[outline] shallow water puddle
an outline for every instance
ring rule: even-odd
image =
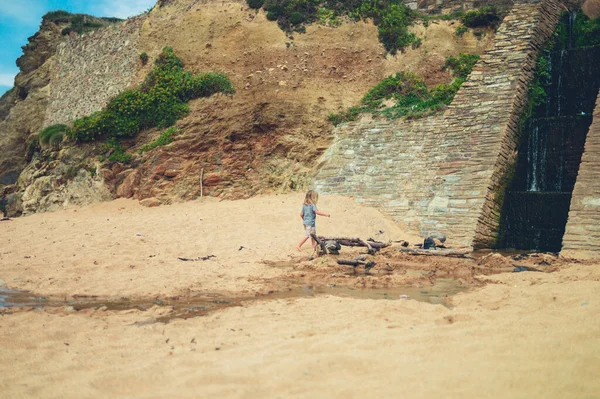
[[[159,322],[165,323],[178,318],[186,319],[192,317],[202,316],[224,308],[239,306],[244,302],[315,297],[327,295],[368,300],[402,300],[412,299],[423,302],[446,305],[445,299],[468,288],[451,279],[438,279],[434,285],[426,288],[408,287],[378,288],[356,288],[332,285],[301,285],[283,290],[250,297],[226,297],[218,294],[208,293],[198,294],[187,297],[175,297],[163,299],[112,299],[92,297],[69,299],[43,298],[24,291],[10,290],[0,286],[0,308],[29,307],[40,309],[46,307],[63,307],[69,311],[77,311],[85,309],[122,310],[138,309],[143,311],[155,306],[170,306],[173,310],[169,314],[133,324],[141,325]]]

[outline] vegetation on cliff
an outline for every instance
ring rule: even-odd
[[[356,21],[363,19],[372,19],[379,31],[379,39],[389,53],[394,54],[409,46],[420,47],[421,39],[407,29],[418,19],[422,19],[426,26],[431,19],[459,19],[462,24],[457,29],[457,35],[461,35],[470,28],[497,27],[503,17],[503,12],[492,6],[485,7],[464,13],[458,12],[436,16],[431,16],[414,11],[407,7],[402,0],[247,0],[248,5],[254,9],[264,9],[268,20],[276,21],[283,30],[290,32],[305,32],[305,25],[317,22],[328,26],[339,26],[341,17],[346,17]]]
[[[173,126],[164,131],[158,138],[150,143],[143,146],[138,150],[138,153],[142,153],[153,149],[157,147],[166,145],[172,142],[172,138],[175,134],[179,133],[179,130]]]
[[[433,114],[444,106],[450,104],[458,90],[464,82],[479,58],[479,55],[462,54],[458,57],[448,57],[443,69],[449,68],[453,71],[454,79],[450,84],[441,84],[429,89],[422,78],[410,72],[400,72],[395,75],[385,78],[369,91],[362,99],[360,107],[352,107],[342,113],[329,115],[329,120],[335,125],[345,122],[356,120],[361,113],[370,113],[375,116],[382,115],[389,119],[395,119],[400,117],[417,118]]]
[[[394,54],[408,46],[419,47],[421,39],[407,29],[419,15],[411,10],[400,0],[349,0],[345,1],[339,0],[247,0],[250,7],[256,9],[263,8],[267,13],[267,19],[277,21],[282,30],[303,32],[306,24],[317,22],[333,25],[339,25],[339,17],[345,16],[354,20],[367,19],[372,19],[379,30],[379,37],[388,52]]]
[[[138,88],[124,91],[109,102],[105,109],[75,121],[72,129],[68,132],[68,136],[77,141],[91,141],[101,136],[116,137],[132,137],[143,129],[155,127],[165,128],[173,125],[175,121],[186,115],[190,111],[186,103],[193,98],[206,97],[219,92],[227,94],[234,93],[233,85],[225,75],[218,73],[205,73],[194,76],[189,72],[184,70],[182,61],[174,54],[172,48],[166,47],[158,57],[153,68],[144,81]]]
[[[556,41],[553,46],[557,49],[578,48],[600,45],[600,17],[592,19],[586,16],[584,12],[580,9],[576,14],[572,14],[568,16],[564,15],[563,19],[570,18],[569,23],[563,23],[558,26],[555,32],[555,37]],[[569,43],[570,38],[574,38],[574,43]]]
[[[48,145],[54,148],[58,148],[65,135],[69,133],[70,129],[66,125],[62,124],[56,124],[47,127],[40,132],[38,136],[40,144],[48,146]]]
[[[480,9],[474,10],[469,11],[460,16],[459,21],[465,26],[469,28],[474,28],[486,26],[494,26],[498,24],[502,19],[497,8],[493,6],[488,6]]]
[[[574,49],[600,45],[600,17],[591,20],[581,9],[574,13],[569,14],[565,12],[562,17],[562,21],[556,28],[553,36],[542,51],[537,60],[535,73],[529,86],[528,95],[528,100],[524,108],[523,114],[521,118],[521,129],[527,124],[537,108],[546,103],[548,96],[548,91],[551,84],[551,61],[552,53],[559,52],[569,49]]]
[[[41,19],[45,22],[51,22],[63,24],[70,24],[64,28],[61,32],[64,36],[73,32],[80,34],[95,30],[106,26],[110,24],[122,21],[120,18],[96,17],[85,14],[73,14],[63,10],[56,10],[45,14]]]

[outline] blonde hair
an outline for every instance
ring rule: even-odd
[[[309,190],[306,194],[304,201],[304,205],[317,204],[318,200],[318,195],[317,191],[313,190]]]

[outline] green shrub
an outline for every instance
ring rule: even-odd
[[[585,15],[582,10],[579,10],[575,16],[573,22],[569,21],[570,15],[565,12],[562,17],[562,23],[559,24],[555,32],[555,39],[556,43],[554,46],[558,49],[566,49],[572,47],[578,48],[592,46],[600,45],[600,17],[593,19],[591,19]],[[568,43],[570,36],[575,37],[575,43]],[[569,34],[569,24],[571,24],[572,34]]]
[[[451,83],[438,85],[431,89],[427,87],[423,79],[411,72],[401,72],[385,78],[371,89],[367,93],[362,99],[360,107],[353,107],[344,112],[329,115],[328,119],[336,126],[341,123],[356,120],[360,113],[370,113],[375,116],[382,115],[389,119],[395,119],[400,117],[417,118],[433,114],[452,102],[453,98],[464,82],[479,56],[475,55],[461,54],[458,58],[449,57],[444,68],[452,68],[455,78]],[[385,101],[390,101],[393,105],[386,105]]]
[[[263,6],[264,2],[264,0],[248,0],[248,5],[253,9],[259,9]]]
[[[466,79],[472,70],[472,69],[476,63],[480,58],[480,56],[475,54],[468,54],[460,53],[458,58],[454,57],[447,57],[444,65],[441,70],[451,69],[455,77],[459,77],[463,79]]]
[[[469,30],[469,28],[463,25],[459,25],[456,29],[455,31],[455,35],[460,37]]]
[[[346,16],[356,20],[371,18],[378,27],[380,40],[384,45],[387,51],[394,54],[408,46],[419,47],[420,41],[416,36],[408,31],[408,28],[416,17],[416,13],[412,12],[401,0],[265,0],[261,7],[267,12],[267,20],[276,21],[283,30],[301,32],[305,30],[304,24],[309,24],[315,22],[328,25],[336,26],[340,24],[339,17]],[[256,0],[247,0],[250,7],[259,8]]]
[[[196,98],[209,96],[218,92],[229,94],[235,93],[233,86],[227,77],[219,73],[207,73],[194,76],[183,69],[183,63],[174,54],[172,48],[166,47],[158,57],[153,68],[144,81],[138,88],[124,91],[110,101],[104,110],[75,121],[70,136],[77,141],[89,141],[103,135],[111,137],[132,137],[142,129],[154,127],[169,127],[189,112],[187,101]]]
[[[290,23],[294,25],[296,25],[300,24],[304,22],[306,18],[305,18],[304,14],[303,14],[299,12],[294,12],[290,14],[289,19]]]
[[[365,95],[361,101],[363,105],[372,108],[379,108],[384,100],[394,98],[397,100],[406,101],[410,99],[425,98],[428,94],[428,90],[423,80],[413,73],[407,72],[400,72],[395,75],[385,78],[374,87]]]
[[[39,136],[34,136],[32,140],[28,143],[26,151],[25,160],[29,163],[32,159],[35,152],[40,151]]]
[[[142,63],[142,65],[146,65],[149,59],[149,57],[147,53],[145,52],[141,52],[139,56]]]
[[[107,160],[111,162],[130,163],[132,159],[132,155],[127,153],[123,146],[119,142],[115,137],[109,138],[101,149],[102,152],[111,152],[108,156]]]
[[[333,113],[328,116],[329,121],[335,126],[341,123],[352,121],[357,119],[361,112],[361,108],[357,107],[350,107],[347,111],[337,114]]]
[[[63,10],[57,10],[55,11],[49,12],[45,14],[42,18],[43,20],[56,22],[57,23],[63,23],[70,22],[70,18],[71,18],[73,14]]]
[[[69,135],[69,129],[66,125],[60,124],[56,124],[47,127],[40,132],[38,136],[40,144],[50,146],[55,149],[59,148],[65,134]]]
[[[489,6],[476,10],[469,11],[460,17],[461,23],[465,26],[471,28],[486,26],[495,26],[501,19],[495,6]]]
[[[151,150],[159,146],[163,146],[168,144],[172,142],[172,136],[180,132],[174,127],[170,127],[170,128],[164,131],[157,139],[152,142],[141,147],[138,151],[139,154],[142,154],[143,152]]]
[[[69,35],[71,32],[82,33],[88,32],[115,23],[122,21],[120,18],[100,18],[85,14],[73,14],[63,10],[56,10],[58,11],[49,12],[42,17],[44,21],[51,21],[51,22],[64,24],[69,23],[70,25],[61,30],[61,35]]]

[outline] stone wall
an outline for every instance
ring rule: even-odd
[[[59,123],[67,123],[97,111],[107,104],[108,100],[122,91],[132,83],[139,64],[139,44],[140,30],[146,16],[140,16],[93,32],[71,37],[59,45],[55,57],[51,80],[49,101],[43,126]]]
[[[317,190],[326,193],[355,196],[358,201],[381,208],[399,222],[403,223],[425,235],[435,231],[444,231],[453,243],[483,247],[492,245],[496,239],[505,183],[515,160],[519,118],[526,100],[527,87],[532,77],[539,50],[553,32],[562,9],[555,0],[536,4],[515,4],[497,31],[494,47],[483,55],[445,113],[416,121],[395,121],[357,122],[337,128],[335,142],[324,154],[314,185]]]
[[[600,92],[599,92],[594,113],[593,121],[588,132],[577,179],[572,196],[567,225],[563,241],[563,250],[567,251],[574,250],[583,250],[600,252],[600,178],[600,123]]]

